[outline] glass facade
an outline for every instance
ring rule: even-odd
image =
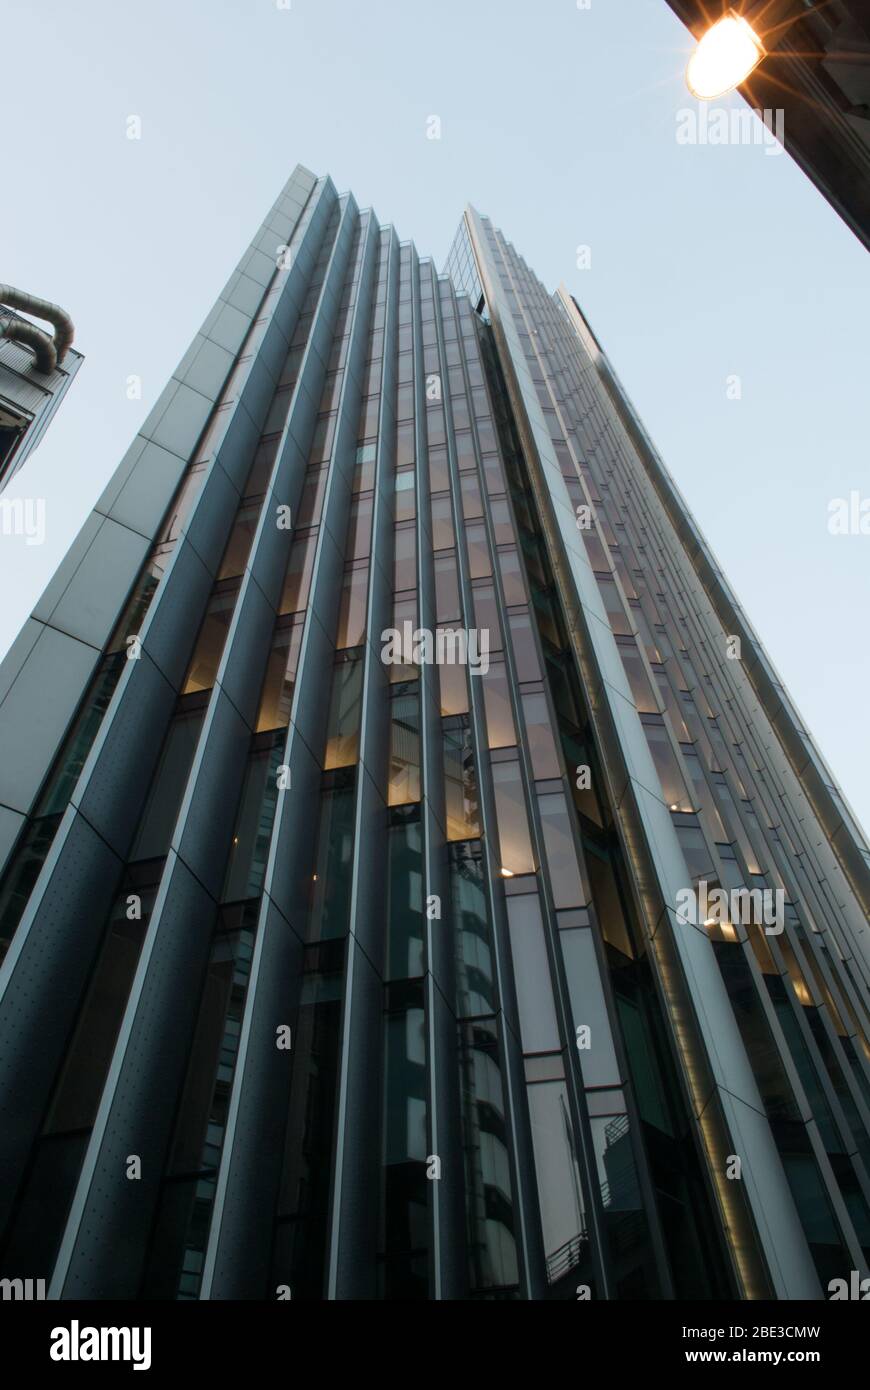
[[[495,1300],[814,1298],[870,1256],[867,850],[843,802],[831,837],[825,809],[842,803],[780,685],[770,697],[762,648],[745,668],[724,653],[731,597],[575,301],[548,293],[491,222],[467,210],[443,273],[326,180],[297,169],[225,291],[249,306],[237,323],[221,299],[200,336],[224,355],[196,429],[180,413],[159,438],[185,465],[161,500],[146,553],[123,585],[30,794],[22,793],[0,887],[2,1005],[16,1038],[0,1059],[0,1275],[46,1277],[56,1298]],[[131,1183],[117,1152],[141,1158],[141,1181]]]

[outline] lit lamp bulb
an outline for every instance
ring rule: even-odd
[[[740,16],[731,11],[711,26],[702,38],[690,58],[686,73],[686,81],[692,95],[701,100],[709,100],[725,95],[743,82],[766,54],[764,48],[751,26]]]

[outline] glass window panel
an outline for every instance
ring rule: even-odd
[[[631,625],[615,582],[611,579],[604,579],[598,578],[598,584],[612,631],[617,635],[631,635]]]
[[[309,459],[309,463],[322,462],[327,460],[330,456],[337,418],[335,412],[325,416],[319,416],[316,422]],[[377,433],[377,400],[375,400],[375,411],[373,428],[363,430],[364,435]]]
[[[484,457],[482,461],[483,465],[487,492],[491,495],[497,495],[506,492],[506,483],[499,458],[494,453]]]
[[[462,620],[455,552],[435,557],[434,565],[436,600],[436,617],[439,624]]]
[[[610,861],[590,851],[587,856],[586,863],[592,888],[592,899],[604,939],[614,948],[630,958],[634,955],[624,911],[612,865]]]
[[[422,977],[424,971],[424,937],[422,903],[422,830],[419,820],[391,825],[388,842],[387,902],[387,981]]]
[[[513,1226],[512,1193],[509,1156],[504,1137],[506,1126],[504,1094],[499,1062],[497,1037],[494,1024],[476,1026],[462,1032],[460,1060],[463,1077],[463,1130],[466,1159],[466,1196],[469,1237],[470,1280],[473,1288],[513,1287],[519,1278]]]
[[[496,499],[491,502],[490,513],[494,531],[496,545],[506,545],[515,543],[515,535],[509,505],[506,499]]]
[[[223,893],[223,902],[235,902],[257,897],[262,891],[278,794],[277,776],[283,753],[281,746],[266,750],[255,751],[249,758],[232,840]]]
[[[516,745],[516,734],[511,709],[510,690],[504,663],[500,661],[491,663],[489,671],[482,677],[486,717],[488,745],[491,749]]]
[[[398,592],[416,587],[416,537],[413,527],[397,527],[395,531],[394,572],[394,589]]]
[[[683,719],[682,704],[675,695],[665,672],[657,669],[655,675],[661,703],[667,711],[670,726],[679,742],[686,743],[690,741],[689,731]]]
[[[291,707],[303,627],[302,621],[294,621],[292,625],[276,629],[269,654],[256,727],[256,732],[285,727],[289,724]]]
[[[484,513],[480,490],[476,475],[472,472],[465,472],[460,478],[462,509],[465,520],[470,520],[483,517]]]
[[[572,1123],[569,1116],[567,1088],[564,1081],[550,1081],[528,1085],[527,1092],[544,1249],[549,1282],[553,1283],[570,1273],[573,1285],[581,1282],[589,1284],[589,1243],[582,1186],[577,1162]]]
[[[415,460],[415,444],[414,425],[406,423],[398,426],[396,434],[396,465],[397,469],[413,464]]]
[[[476,459],[473,441],[470,432],[465,431],[456,434],[455,441],[458,469],[464,470],[475,467]]]
[[[566,800],[562,792],[538,796],[538,802],[546,856],[555,908],[559,909],[586,905],[590,896],[584,882],[572,833]]]
[[[465,532],[468,553],[470,577],[474,579],[491,576],[492,571],[485,525],[481,524],[466,525]]]
[[[328,724],[327,744],[324,760],[324,769],[349,766],[357,762],[359,754],[359,734],[363,673],[363,660],[341,662],[334,669]]]
[[[694,809],[686,787],[663,721],[650,722],[643,720],[643,726],[662,789],[664,800],[671,810],[688,812]]]
[[[367,443],[357,447],[353,487],[353,493],[367,491],[373,488],[374,484],[376,457],[376,443]]]
[[[158,765],[153,778],[129,862],[163,858],[167,853],[192,764],[204,718],[204,708],[176,714],[169,727]]]
[[[449,495],[432,498],[431,508],[432,514],[432,544],[435,551],[452,548],[455,543],[455,537],[451,501]]]
[[[319,523],[321,516],[328,474],[328,469],[320,468],[314,471],[308,470],[302,492],[298,514],[295,519],[297,525],[300,530]]]
[[[458,1017],[465,1018],[492,1014],[498,1006],[482,867],[478,847],[464,845],[451,855],[451,894],[456,973],[457,1007]]]
[[[501,866],[505,876],[535,872],[536,867],[529,836],[528,820],[519,761],[494,762],[491,767],[498,826]]]
[[[220,662],[234,611],[238,592],[237,587],[228,591],[212,595],[181,694],[187,694],[212,689]]]
[[[244,572],[259,519],[259,506],[242,506],[238,512],[223,556],[217,579],[222,580],[241,576]]]
[[[307,606],[317,541],[317,530],[305,535],[293,537],[290,558],[279,608],[280,615],[301,611]]]
[[[411,635],[417,627],[417,602],[416,595],[400,600],[394,600],[392,625],[404,640],[405,624],[409,625]],[[412,664],[404,665],[397,663],[388,665],[388,677],[391,684],[419,679],[419,666]]]
[[[503,650],[501,627],[493,584],[476,587],[473,591],[476,624],[479,632],[487,634],[488,650],[493,652]],[[479,650],[483,650],[483,638],[479,642]]]
[[[529,613],[513,613],[508,616],[517,675],[519,682],[540,681],[542,677]]]
[[[363,566],[346,571],[343,580],[336,646],[337,650],[359,646],[363,643],[365,636],[369,572],[367,567]]]
[[[351,504],[346,551],[346,558],[349,561],[369,558],[371,543],[373,507],[373,494],[357,496]]]
[[[322,793],[316,865],[313,886],[313,899],[307,940],[313,942],[344,936],[347,932],[351,889],[354,834],[354,789],[351,785],[326,790]]]
[[[677,825],[676,830],[691,879],[714,878],[715,873],[711,854],[707,847],[702,831],[697,826]]]
[[[449,489],[450,483],[450,478],[447,453],[446,449],[442,447],[435,447],[428,450],[428,458],[430,489],[430,493],[437,493]]]
[[[467,713],[469,709],[469,701],[467,684],[466,667],[458,664],[443,664],[438,667],[440,690],[440,708],[442,716]]]
[[[546,695],[542,694],[523,695],[523,712],[526,723],[526,734],[532,759],[532,769],[536,778],[542,781],[562,777],[562,768],[553,735]]]
[[[498,557],[504,591],[505,603],[508,607],[521,604],[526,604],[527,600],[520,559],[518,553],[514,550],[500,552]]]
[[[394,695],[391,701],[391,730],[388,805],[393,806],[420,801],[420,738],[419,695],[416,690],[408,694]]]
[[[497,442],[493,425],[489,421],[478,420],[478,435],[480,447],[482,453],[491,452],[495,452],[497,448]]]
[[[634,643],[629,646],[619,642],[618,648],[626,674],[634,703],[640,713],[658,713],[658,705],[644,668],[641,656]]]
[[[476,771],[470,733],[468,729],[444,730],[444,759],[447,836],[448,841],[463,840],[479,837],[480,833]]]
[[[395,521],[401,521],[412,519],[416,514],[415,476],[412,469],[395,474]]]
[[[589,1032],[583,1036],[584,1042],[588,1041],[588,1047],[577,1048],[584,1086],[590,1087],[619,1085],[620,1077],[595,945],[591,931],[587,929],[572,929],[559,932],[575,1033],[578,1028],[588,1028]]]
[[[516,986],[522,1048],[524,1053],[557,1052],[561,1047],[540,906],[537,894],[506,898],[514,978]]]
[[[446,439],[444,415],[443,406],[430,407],[426,411],[427,427],[427,437],[430,445],[439,445],[444,444]]]

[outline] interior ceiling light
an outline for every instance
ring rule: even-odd
[[[701,100],[710,100],[724,95],[740,85],[750,74],[765,55],[764,47],[749,23],[734,11],[730,11],[708,29],[691,55],[686,72],[686,81],[692,95]]]

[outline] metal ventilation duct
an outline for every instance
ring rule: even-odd
[[[62,363],[74,337],[74,326],[69,315],[58,305],[41,299],[5,284],[0,284],[0,335],[24,343],[33,350],[38,371],[48,374]],[[53,324],[55,331],[53,338],[42,330],[24,320],[2,312],[6,308],[23,311]]]

